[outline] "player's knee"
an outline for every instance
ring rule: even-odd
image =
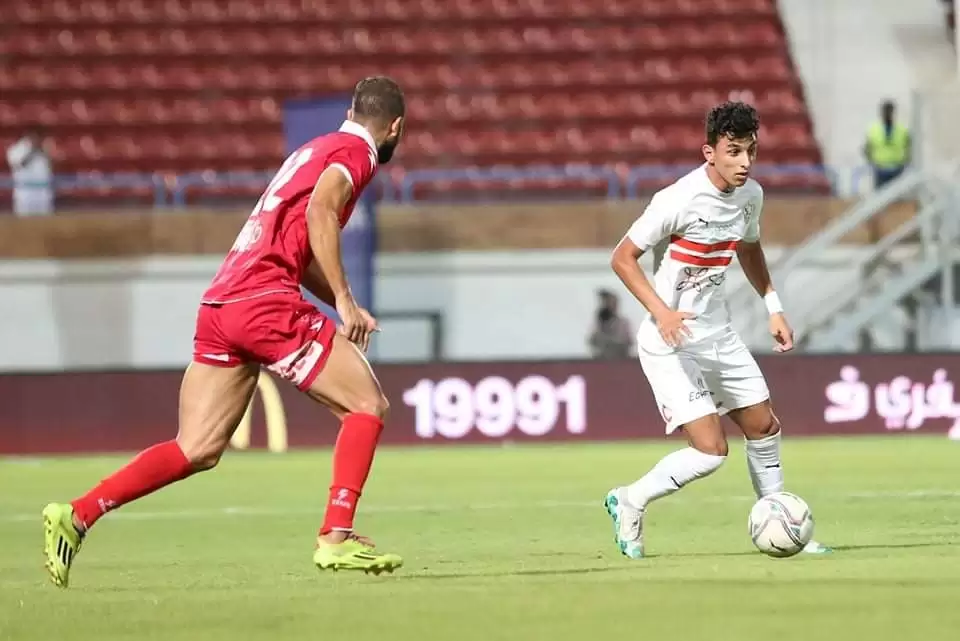
[[[768,437],[776,434],[781,430],[780,422],[772,410],[767,413],[767,415],[761,423],[759,433],[763,437]]]
[[[692,443],[693,448],[702,453],[719,457],[726,457],[728,454],[728,445],[726,439],[722,438],[720,439],[712,439],[704,441]]]
[[[780,423],[773,411],[767,408],[767,411],[757,413],[746,430],[749,437],[756,440],[766,438],[774,435],[780,431]]]
[[[690,446],[702,453],[717,457],[725,457],[728,453],[728,445],[718,414],[711,414],[684,425],[688,440]]]
[[[356,401],[353,408],[351,408],[353,412],[367,414],[375,416],[382,420],[386,419],[389,409],[389,403],[385,396],[381,393],[377,393],[368,395]]]
[[[177,441],[195,473],[196,472],[210,470],[217,466],[224,452],[224,448],[210,443],[200,443]]]

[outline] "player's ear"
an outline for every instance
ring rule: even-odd
[[[715,149],[707,143],[702,146],[702,152],[704,157],[708,164],[714,165],[715,159]]]
[[[389,131],[391,135],[394,135],[398,137],[402,135],[405,121],[403,116],[399,116],[391,123]]]
[[[348,108],[347,112],[347,116],[346,116],[348,120],[353,120],[354,118],[354,111],[351,106],[351,108]]]

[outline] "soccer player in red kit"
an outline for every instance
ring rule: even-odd
[[[403,565],[400,556],[378,552],[368,539],[353,534],[354,515],[373,460],[388,404],[364,354],[377,322],[357,304],[348,285],[341,259],[340,234],[361,194],[382,164],[389,161],[404,132],[405,101],[399,85],[385,77],[372,77],[357,83],[348,116],[339,131],[310,141],[287,158],[255,206],[201,302],[197,318],[193,358],[181,383],[178,437],[144,450],[130,463],[69,504],[50,503],[43,511],[46,566],[55,585],[67,587],[72,563],[92,525],[105,513],[217,464],[247,408],[263,366],[328,408],[342,421],[333,456],[333,477],[323,525],[319,530],[314,561],[319,568],[390,571]],[[339,327],[303,298],[300,285],[336,308],[343,324]]]

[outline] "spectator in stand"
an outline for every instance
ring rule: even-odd
[[[626,359],[634,356],[634,332],[628,321],[618,313],[618,297],[609,290],[602,289],[598,291],[600,303],[594,326],[588,340],[593,358],[600,359]]]
[[[7,149],[6,155],[14,183],[13,196],[13,205],[14,213],[19,216],[48,215],[53,212],[54,191],[53,186],[53,174],[50,159],[43,146],[43,138],[41,133],[35,129],[29,131]]]
[[[899,176],[909,164],[911,159],[911,137],[908,128],[897,120],[895,103],[889,100],[882,103],[880,111],[880,119],[874,122],[868,130],[863,152],[867,161],[873,169],[875,188],[879,189]]]

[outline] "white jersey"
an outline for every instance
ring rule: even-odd
[[[34,153],[34,143],[25,136],[7,148],[7,160],[13,176],[14,188],[13,198],[14,204],[14,212],[18,215],[40,215],[52,213],[54,192],[52,186],[53,174],[49,158],[41,148],[38,153]]]
[[[693,344],[713,338],[729,330],[730,320],[724,296],[726,271],[733,259],[739,242],[758,242],[760,234],[759,220],[763,204],[763,193],[759,183],[751,179],[731,192],[722,192],[708,178],[705,164],[655,194],[644,212],[630,228],[626,236],[644,253],[662,243],[668,243],[656,269],[654,284],[656,291],[670,308],[695,314],[696,318],[686,321],[692,335],[684,344]],[[666,353],[674,350],[663,342],[650,316],[641,323],[637,336],[639,347],[651,353]]]

